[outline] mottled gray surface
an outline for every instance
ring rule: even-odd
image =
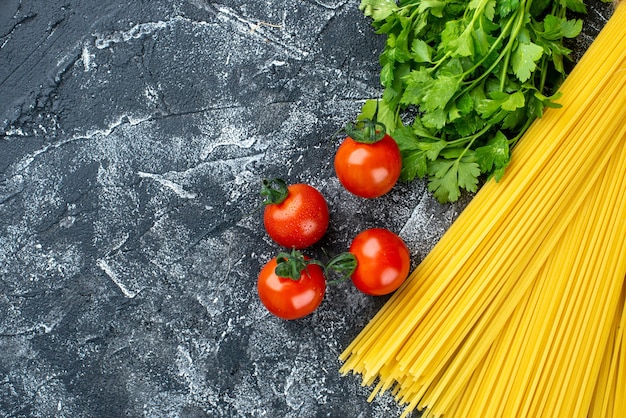
[[[400,185],[384,198],[364,202],[342,190],[333,173],[332,158],[339,140],[329,138],[344,122],[355,117],[364,99],[380,95],[377,58],[383,43],[358,10],[358,1],[326,0],[209,2],[205,0],[130,2],[4,0],[0,8],[0,416],[150,416],[395,417],[402,410],[388,394],[366,403],[369,391],[356,376],[339,377],[337,356],[385,301],[362,295],[347,283],[330,288],[320,309],[305,319],[287,322],[269,315],[258,301],[255,288],[257,272],[280,249],[265,236],[258,208],[260,178],[276,176],[317,186],[328,199],[332,222],[326,238],[307,253],[314,256],[344,251],[357,231],[378,225],[397,231],[410,245],[414,265],[424,256],[467,203],[469,196],[455,205],[437,205],[421,182]],[[587,43],[602,23],[597,12]]]

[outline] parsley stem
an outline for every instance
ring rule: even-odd
[[[529,117],[527,121],[525,122],[524,126],[515,137],[510,140],[509,141],[509,148],[513,148],[526,131],[534,121],[537,117]]]
[[[540,77],[540,81],[538,89],[538,91],[544,91],[544,89],[546,81],[547,74],[548,60],[546,56],[544,56],[543,58],[542,56],[541,66]]]
[[[481,75],[475,78],[467,85],[463,89],[456,93],[453,99],[454,100],[473,89],[485,78],[489,76],[502,59],[503,55],[509,53],[520,29],[524,14],[522,10],[522,19],[519,19],[519,8],[515,14],[510,17],[500,34],[493,43],[486,54],[468,70],[464,73],[463,78],[467,75],[471,74],[484,63],[484,62],[490,55],[504,40],[508,36],[515,32],[515,36],[510,35],[509,41],[498,57],[487,70],[483,71]],[[517,31],[510,31],[511,27],[517,18],[518,24],[516,25]]]
[[[427,69],[430,73],[434,73],[440,65],[447,61],[446,60],[452,56],[452,52],[451,51],[447,51],[445,55],[436,61],[433,66]]]
[[[469,141],[471,145],[475,140],[483,135],[489,131],[492,127],[491,125],[487,125],[477,132],[471,135],[463,137],[448,141],[447,147],[451,147],[450,148],[467,143]]]
[[[511,53],[511,49],[508,49],[507,53],[506,53],[504,58],[504,62],[502,66],[500,78],[500,91],[503,92],[505,88],[505,82],[507,79],[507,74]]]

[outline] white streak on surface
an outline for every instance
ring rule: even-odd
[[[308,56],[309,52],[305,50],[294,46],[286,42],[274,34],[274,30],[283,29],[283,25],[276,25],[258,21],[254,21],[245,17],[228,7],[221,5],[214,5],[215,11],[202,7],[215,13],[217,18],[220,22],[229,24],[236,31],[247,36],[256,37],[264,43],[268,42],[278,48],[282,50],[294,59],[301,60]],[[108,34],[94,34],[95,40],[95,47],[101,50],[111,47],[111,45],[125,42],[151,35],[160,30],[166,29],[177,23],[184,23],[203,26],[211,26],[210,22],[199,21],[195,21],[182,16],[176,16],[166,21],[146,22],[137,24],[125,31],[118,31]]]
[[[224,146],[234,146],[243,149],[249,149],[257,142],[257,138],[249,134],[248,129],[236,126],[226,126],[221,129],[220,138],[207,144],[202,151],[201,158],[205,161],[216,148]],[[211,132],[205,128],[201,128],[208,134]]]
[[[98,267],[100,267],[111,280],[111,281],[117,285],[124,295],[126,297],[131,299],[135,297],[137,293],[130,290],[120,281],[116,274],[106,261],[102,259],[98,259],[97,262]]]
[[[152,119],[151,117],[137,118],[126,115],[122,115],[108,127],[104,129],[93,130],[81,135],[72,136],[54,143],[48,144],[30,154],[18,162],[17,162],[13,171],[18,173],[28,168],[38,156],[47,152],[78,140],[87,140],[101,136],[108,137],[117,127],[127,124],[131,126],[134,126]]]
[[[149,35],[161,29],[167,28],[170,22],[160,21],[155,22],[149,22],[137,24],[126,31],[115,32],[109,35],[96,35],[95,47],[99,49],[104,49],[109,47],[113,44],[124,42],[134,39],[138,39],[144,36]]]
[[[240,14],[233,9],[226,6],[213,4],[217,12],[217,17],[221,22],[231,24],[235,30],[247,36],[256,36],[264,42],[268,42],[281,49],[294,59],[301,60],[308,56],[309,52],[285,42],[274,34],[275,29],[283,29],[285,25],[276,25],[258,21],[254,21]]]
[[[95,63],[91,60],[96,56],[90,52],[87,46],[88,45],[84,45],[82,51],[81,58],[83,63],[84,69],[85,72],[89,72],[91,69],[95,68]]]
[[[92,34],[95,38],[95,46],[99,49],[105,49],[114,44],[126,42],[148,36],[160,30],[166,29],[172,25],[180,22],[190,24],[202,26],[211,26],[211,23],[200,21],[194,21],[185,17],[177,15],[165,21],[145,22],[134,25],[130,29],[123,31],[115,31],[109,34]]]
[[[186,199],[193,199],[197,197],[196,193],[186,191],[182,186],[157,174],[151,173],[141,172],[141,171],[137,174],[142,178],[150,178],[173,191],[180,197]]]

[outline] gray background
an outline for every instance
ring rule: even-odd
[[[333,175],[332,159],[339,140],[331,134],[357,115],[363,100],[380,95],[378,58],[383,42],[358,9],[358,1],[325,0],[263,1],[36,1],[3,0],[0,4],[0,416],[145,416],[390,417],[403,411],[388,394],[366,403],[368,393],[357,376],[339,377],[337,356],[386,300],[362,295],[347,282],[330,288],[320,309],[305,319],[287,322],[268,314],[258,300],[255,287],[258,269],[280,250],[263,232],[258,191],[262,177],[282,176],[289,182],[310,182],[328,198],[332,222],[325,238],[306,253],[318,257],[346,250],[354,234],[373,226],[387,227],[403,237],[411,249],[413,266],[420,261],[472,197],[450,205],[440,205],[427,193],[423,181],[399,185],[385,197],[367,201],[347,194]],[[576,47],[578,57],[601,26],[608,9],[593,3],[585,30]]]

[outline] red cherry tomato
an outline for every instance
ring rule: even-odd
[[[402,165],[401,155],[397,143],[388,135],[384,135],[381,139],[373,143],[359,142],[348,136],[339,147],[336,153],[334,163],[336,174],[341,184],[354,195],[366,198],[374,198],[384,195],[392,189],[399,178]]]
[[[257,286],[260,299],[269,312],[282,319],[291,320],[301,318],[313,312],[321,303],[325,295],[326,283],[323,270],[319,265],[309,264],[301,271],[298,279],[281,277],[276,274],[277,258],[272,258],[262,269],[259,274]]]
[[[355,271],[351,276],[352,281],[359,290],[370,295],[386,295],[396,290],[405,281],[410,269],[410,252],[402,239],[391,231],[381,228],[372,228],[359,233],[353,240],[349,250],[356,258],[358,264]]]
[[[268,234],[275,242],[284,247],[300,249],[310,246],[320,240],[326,232],[329,222],[329,210],[324,197],[319,191],[310,185],[300,183],[288,186],[284,200],[276,202],[268,202],[265,207],[263,219],[265,228]]]

